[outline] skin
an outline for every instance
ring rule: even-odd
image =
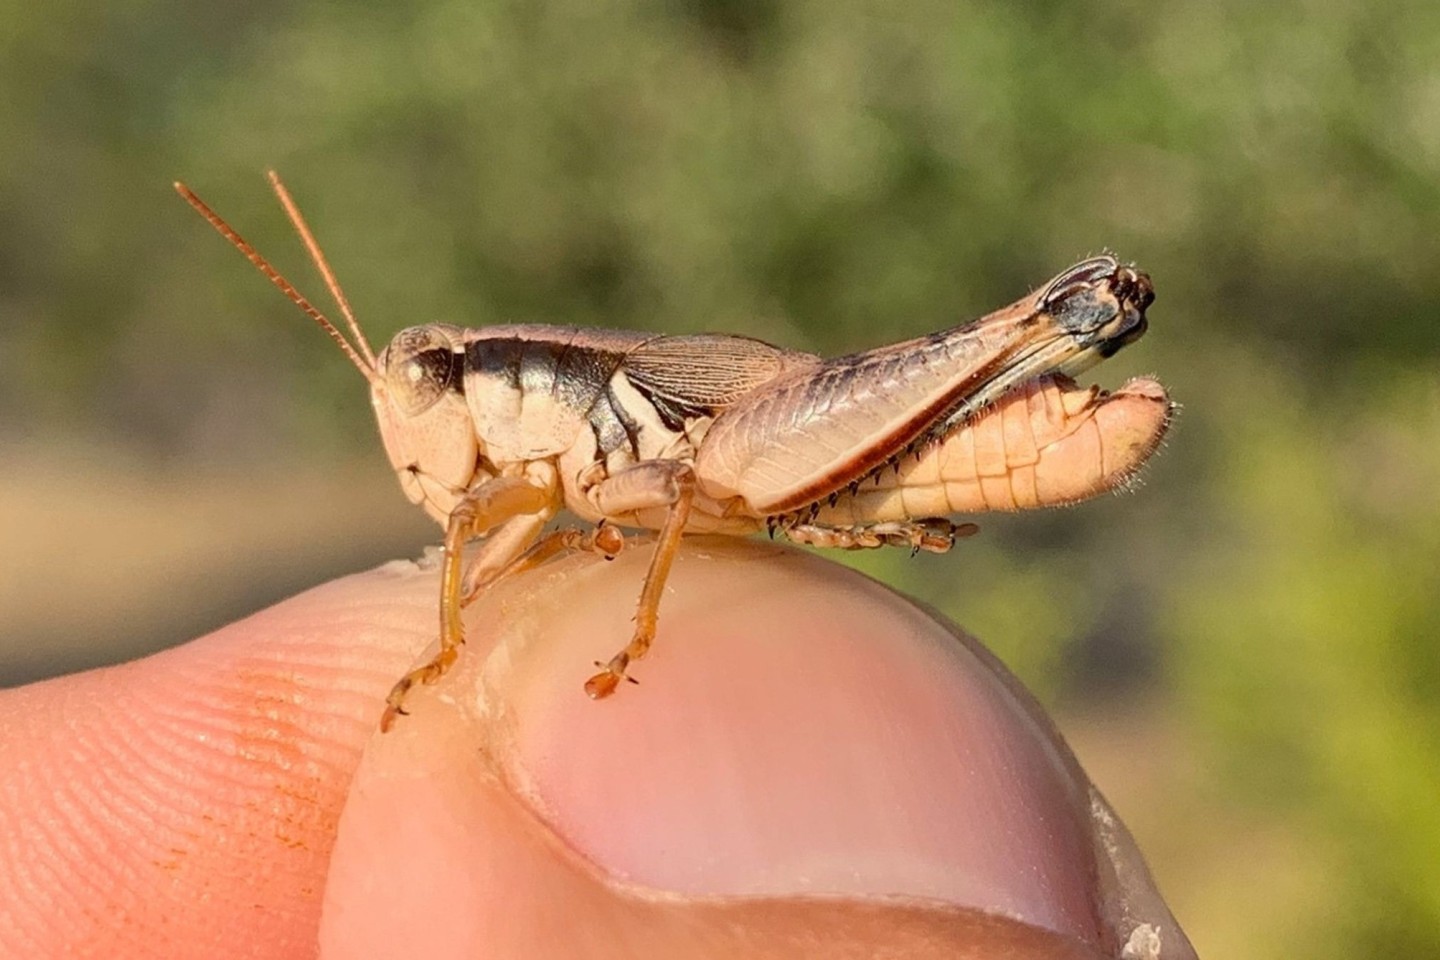
[[[593,662],[622,641],[649,551],[630,548],[612,563],[576,555],[496,586],[467,611],[468,648],[438,686],[418,689],[393,732],[377,737],[375,726],[388,687],[434,642],[436,571],[404,562],[329,583],[200,639],[149,659],[3,692],[0,704],[0,955],[91,957],[690,957],[1093,958],[1115,956],[1140,921],[1160,931],[1163,957],[1194,957],[1130,843],[1037,706],[979,646],[882,587],[814,556],[764,543],[687,539],[666,594],[657,646],[634,670],[642,684],[597,705],[579,689]]]

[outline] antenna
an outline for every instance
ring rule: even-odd
[[[364,351],[363,356],[348,342],[338,328],[316,308],[260,254],[211,208],[184,184],[178,181],[174,183],[175,190],[188,203],[288,298],[327,333],[368,381],[375,383],[379,378],[374,366],[374,355],[362,334],[313,238],[277,177],[271,172],[271,177],[283,204],[321,270]]]
[[[267,175],[273,189],[306,247],[329,290],[347,322],[348,327],[362,354],[373,369],[375,362],[375,355],[362,330],[339,283],[312,232],[276,171],[270,170]]]

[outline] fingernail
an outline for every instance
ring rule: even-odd
[[[586,677],[628,641],[649,550],[631,550],[613,565],[579,565],[554,589],[537,588],[504,615],[516,617],[484,673],[497,762],[514,790],[568,845],[622,884],[689,897],[831,896],[932,901],[977,908],[1105,947],[1124,937],[1094,878],[1103,873],[1089,786],[1052,729],[988,658],[928,614],[863,577],[796,551],[705,543],[681,553],[662,606],[658,641],[614,696],[596,704],[581,691]]]

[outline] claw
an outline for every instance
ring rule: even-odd
[[[394,704],[389,704],[383,714],[379,724],[379,728],[382,733],[388,732],[390,730],[398,716],[408,716],[409,712],[399,706]]]
[[[593,700],[605,699],[615,692],[621,677],[607,670],[593,676],[585,682],[584,689],[587,695]]]

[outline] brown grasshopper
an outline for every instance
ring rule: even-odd
[[[389,729],[414,683],[435,683],[453,663],[464,638],[460,612],[486,585],[566,551],[585,548],[613,556],[625,542],[616,525],[658,531],[630,642],[584,684],[592,699],[609,696],[654,640],[662,591],[681,537],[687,532],[738,535],[767,531],[799,543],[852,549],[894,545],[942,553],[975,528],[945,518],[985,510],[1016,510],[1071,503],[1126,485],[1163,439],[1173,409],[1164,387],[1152,379],[1132,380],[1113,393],[1079,386],[1070,378],[1142,335],[1153,290],[1148,276],[1106,255],[1081,261],[1019,301],[971,323],[888,346],[829,360],[734,334],[669,335],[542,325],[499,325],[477,330],[433,323],[401,330],[377,356],[368,343],[312,233],[276,173],[270,183],[346,319],[354,344],[191,190],[177,183],[178,192],[335,341],[369,383],[382,441],[406,495],[444,526],[439,653],[399,680],[388,697],[380,729]],[[589,535],[571,527],[541,534],[563,507],[596,527]],[[467,568],[461,560],[466,542],[483,537],[485,543]]]

